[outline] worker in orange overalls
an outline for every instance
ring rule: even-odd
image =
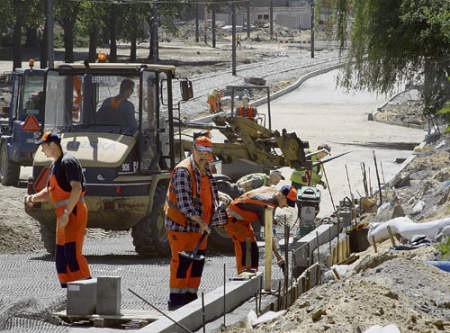
[[[239,116],[248,118],[253,120],[256,118],[257,114],[257,109],[251,105],[249,104],[250,96],[245,91],[241,97],[241,106],[236,109],[236,115]]]
[[[171,251],[170,274],[170,292],[168,305],[169,310],[173,310],[196,299],[205,260],[190,260],[178,254],[182,251],[192,252],[199,241],[203,233],[210,234],[210,225],[224,225],[227,221],[226,212],[219,209],[219,200],[217,187],[208,165],[212,151],[212,142],[207,136],[198,136],[194,141],[193,154],[179,163],[172,172],[168,189],[165,207],[165,224]],[[207,237],[205,237],[199,248],[198,254],[204,254],[207,246]]]
[[[135,115],[135,109],[133,103],[127,100],[133,93],[135,84],[133,80],[126,78],[121,81],[119,95],[112,97],[106,98],[103,102],[95,117],[98,124],[115,125],[137,130],[138,126]]]
[[[297,191],[294,187],[288,186],[284,186],[279,190],[266,187],[262,187],[245,193],[232,201],[227,210],[229,221],[224,227],[233,240],[236,258],[237,270],[238,274],[247,271],[254,272],[258,270],[259,253],[252,225],[255,222],[264,224],[265,207],[282,208],[289,206],[294,208],[297,198]],[[280,267],[284,267],[284,262],[282,257],[278,252],[278,245],[273,241],[272,247]],[[247,238],[250,242],[251,247],[250,252],[250,258],[247,258],[246,249]]]
[[[222,110],[222,105],[221,101],[222,99],[222,95],[219,89],[216,88],[212,90],[208,96],[208,100],[209,108],[210,113],[214,113],[221,112]]]
[[[48,183],[46,187],[36,194],[30,195],[26,197],[26,203],[31,208],[35,203],[49,200],[55,205],[56,223],[56,250],[55,254],[58,277],[62,287],[66,287],[68,282],[91,278],[90,270],[86,259],[82,254],[82,248],[87,222],[87,217],[88,211],[84,201],[85,187],[85,181],[81,166],[79,162],[75,157],[68,153],[64,153],[60,143],[61,139],[58,134],[50,132],[45,132],[42,137],[37,143],[41,145],[41,148],[45,155],[53,160]]]

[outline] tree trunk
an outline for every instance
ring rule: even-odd
[[[114,5],[111,7],[109,24],[110,36],[110,50],[109,61],[112,62],[117,62],[117,23],[116,25],[117,18],[115,10]]]
[[[91,29],[89,33],[89,49],[88,58],[89,62],[94,62],[96,61],[97,51],[96,52],[97,45],[97,41],[98,33],[96,27],[91,27]]]
[[[14,26],[13,37],[13,69],[16,68],[20,68],[22,63],[22,50],[21,39],[22,35],[23,17],[20,13],[20,11],[19,11],[17,16],[16,17],[16,22]]]
[[[133,36],[131,38],[130,55],[130,62],[136,62],[137,56],[137,39],[135,35],[133,33]]]
[[[44,27],[44,29],[42,37],[40,41],[40,68],[45,68],[47,67],[48,57],[47,38],[47,24],[45,24]]]
[[[74,62],[74,26],[75,21],[73,20],[65,20],[63,27],[64,33],[64,39],[65,57],[64,55],[65,62],[70,63]]]
[[[37,32],[37,28],[27,28],[26,31],[26,36],[25,47],[30,48],[38,48],[39,46],[39,40]]]

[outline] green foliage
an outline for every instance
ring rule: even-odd
[[[348,52],[354,62],[346,67],[340,80],[340,84],[348,88],[363,89],[385,93],[392,91],[400,80],[409,80],[418,74],[423,75],[424,87],[422,94],[425,106],[424,113],[434,113],[442,107],[449,96],[450,86],[447,80],[450,59],[448,53],[450,45],[450,1],[446,0],[334,0],[336,16],[337,37],[343,51],[349,40],[350,44]]]
[[[450,239],[448,236],[447,238],[440,242],[441,243],[436,244],[436,248],[440,251],[440,260],[450,260]]]

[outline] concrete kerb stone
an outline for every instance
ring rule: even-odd
[[[340,62],[340,63],[325,67],[325,68],[311,72],[300,77],[297,81],[283,89],[280,90],[270,95],[270,99],[273,100],[278,98],[286,94],[291,92],[299,87],[307,80],[311,78],[328,72],[341,67],[347,63],[345,62]],[[207,123],[211,122],[214,117],[219,115],[224,116],[228,113],[224,112],[220,112],[213,114],[209,115],[195,119],[194,121]],[[265,104],[268,98],[264,97],[259,99],[252,102],[252,105],[256,107]],[[259,86],[255,86],[256,88]]]
[[[226,301],[225,310],[228,312],[234,309],[250,298],[256,295],[262,278],[262,274],[260,271],[254,278],[244,281],[231,281],[226,284]],[[178,322],[189,329],[194,331],[202,327],[202,309],[201,300],[200,298],[192,302],[175,311],[170,313],[171,317]],[[223,315],[224,304],[223,303],[223,285],[205,295],[204,299],[205,303],[205,319],[207,323]],[[162,318],[139,330],[139,332],[145,332],[154,333],[158,332],[165,333],[180,331],[180,328],[172,321],[165,317],[160,317]]]

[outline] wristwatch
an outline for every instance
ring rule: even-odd
[[[65,208],[63,213],[69,216],[71,212],[66,208],[66,210]]]

